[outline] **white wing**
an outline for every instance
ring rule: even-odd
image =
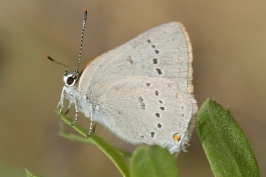
[[[100,82],[106,79],[110,81],[122,76],[140,76],[159,77],[168,78],[178,84],[181,90],[188,90],[193,93],[193,86],[191,85],[192,75],[192,69],[191,65],[192,61],[192,53],[189,39],[182,24],[178,22],[171,22],[159,26],[149,30],[128,42],[96,58],[82,73],[79,84],[86,88],[91,87]],[[87,77],[83,77],[84,74]]]
[[[94,120],[104,125],[121,138],[134,144],[144,143],[151,144],[158,144],[168,147],[171,152],[178,152],[187,143],[194,125],[194,116],[197,110],[196,102],[191,93],[194,90],[191,84],[192,76],[192,70],[191,66],[192,58],[190,43],[187,35],[182,25],[177,22],[172,22],[154,28],[140,35],[127,43],[96,58],[90,65],[86,67],[81,76],[79,82],[78,91],[81,97],[82,107],[80,110],[84,113],[86,117],[90,117],[89,106],[91,103],[94,109],[92,115]],[[177,138],[173,137],[178,134]]]
[[[119,137],[133,144],[138,144],[142,143],[163,145],[167,147],[175,152],[177,152],[186,145],[189,138],[195,122],[194,116],[197,110],[196,102],[189,92],[182,92],[178,87],[178,85],[169,79],[161,78],[133,76],[126,77],[120,77],[115,82],[109,83],[107,80],[98,84],[97,85],[88,97],[93,100],[97,100],[94,104],[98,105],[93,114],[93,119],[108,128]],[[181,139],[177,141],[173,137],[176,133]]]

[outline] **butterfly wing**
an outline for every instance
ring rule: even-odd
[[[133,144],[139,144],[143,143],[150,144],[156,144],[167,147],[174,152],[179,152],[180,149],[185,147],[191,134],[195,121],[194,116],[197,110],[196,102],[190,93],[181,91],[176,83],[168,79],[162,78],[135,76],[130,76],[126,77],[121,77],[111,83],[104,81],[98,84],[92,91],[91,99],[96,100],[97,107],[93,114],[94,120],[100,123],[111,130],[111,131],[124,140]],[[179,139],[175,139],[175,135],[177,135]]]
[[[170,22],[151,29],[126,43],[96,58],[89,66],[84,69],[80,79],[80,84],[88,86],[85,88],[91,87],[106,79],[108,80],[123,76],[144,76],[168,78],[178,84],[181,90],[186,90],[193,91],[193,86],[191,85],[192,75],[192,69],[191,65],[192,61],[192,53],[189,39],[185,30],[182,24],[178,22]],[[83,74],[87,77],[82,77]]]
[[[94,109],[92,115],[94,120],[104,125],[121,138],[134,144],[144,143],[151,144],[158,144],[168,147],[170,151],[177,152],[184,147],[190,136],[194,123],[194,116],[197,110],[196,102],[191,93],[194,90],[191,84],[192,76],[192,70],[191,66],[192,58],[190,43],[187,35],[182,25],[177,22],[171,22],[152,29],[142,34],[123,45],[100,56],[85,68],[80,78],[78,89],[80,93],[83,107],[81,110],[87,118],[91,116],[87,106],[92,105]]]

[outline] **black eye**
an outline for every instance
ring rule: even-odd
[[[75,81],[76,77],[72,78],[74,77],[68,77],[67,79],[67,83],[68,85],[72,85]]]
[[[71,87],[75,85],[77,83],[79,74],[77,71],[73,71],[75,72],[68,73],[66,76],[65,74],[63,78],[65,86],[69,86]]]

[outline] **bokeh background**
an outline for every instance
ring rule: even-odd
[[[60,125],[60,120],[54,111],[58,102],[63,84],[62,80],[63,68],[45,59],[46,53],[60,61],[75,68],[79,49],[83,12],[84,7],[88,9],[88,18],[84,46],[82,65],[99,55],[127,41],[150,28],[169,21],[180,21],[185,25],[192,42],[194,58],[194,77],[195,95],[199,105],[209,97],[213,98],[225,107],[229,107],[232,113],[246,134],[255,152],[261,171],[261,176],[266,176],[266,143],[265,139],[266,131],[265,91],[266,87],[265,77],[266,73],[266,1],[210,1],[206,0],[196,1],[166,0],[162,1],[150,0],[143,1],[139,0],[132,1],[122,0],[76,0],[29,0],[25,1],[15,0],[0,0],[0,7],[0,152],[0,176],[25,176],[24,167],[38,174],[48,177],[68,177],[107,176],[112,177],[121,176],[117,170],[106,156],[95,147],[62,139],[58,134]],[[188,153],[181,153],[178,159],[180,175],[185,176],[212,177],[212,173],[195,129]],[[96,132],[106,140],[121,148],[132,151],[133,147],[120,141],[107,130],[98,125]],[[80,118],[79,123],[89,128],[89,120]]]

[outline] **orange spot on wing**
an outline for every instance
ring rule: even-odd
[[[181,136],[176,133],[176,134],[173,135],[173,139],[176,141],[179,141],[181,138]]]

